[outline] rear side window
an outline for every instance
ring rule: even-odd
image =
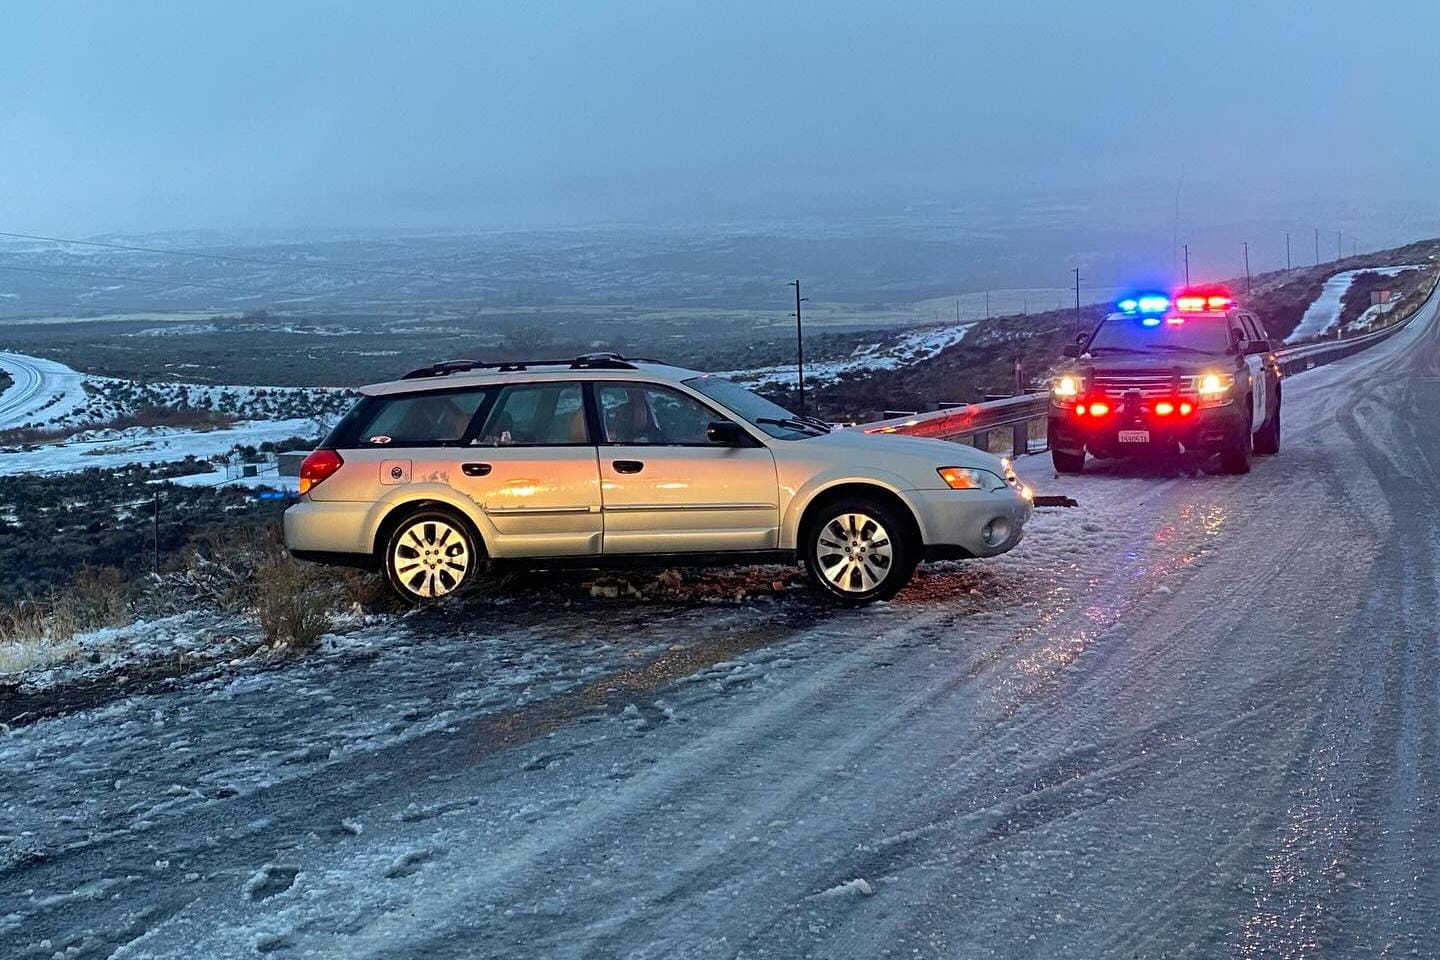
[[[581,386],[577,383],[548,382],[502,387],[475,442],[485,445],[586,445],[590,443]]]
[[[375,398],[362,410],[357,410],[353,439],[359,445],[439,445],[457,443],[462,439],[486,395],[485,389],[427,394],[408,394]]]

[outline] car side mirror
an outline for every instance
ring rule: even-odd
[[[1272,350],[1272,346],[1268,340],[1253,340],[1246,343],[1245,353],[1247,356],[1269,354]]]
[[[1062,349],[1062,353],[1065,357],[1072,358],[1078,358],[1082,352],[1082,344],[1067,344]]]
[[[730,446],[740,446],[746,444],[750,439],[748,435],[737,423],[727,420],[720,420],[709,423],[706,431],[707,439],[714,444]]]

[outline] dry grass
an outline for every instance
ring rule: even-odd
[[[322,636],[330,630],[332,623],[329,612],[335,593],[332,585],[318,576],[314,567],[285,557],[266,560],[256,568],[254,576],[255,614],[267,640],[275,647],[298,651],[308,651],[317,647]]]

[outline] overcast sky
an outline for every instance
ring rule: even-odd
[[[71,235],[192,228],[457,228],[617,220],[676,223],[707,217],[885,214],[926,202],[1023,209],[1038,196],[1115,216],[1162,216],[1184,175],[1185,218],[1226,222],[1247,205],[1272,218],[1363,218],[1372,209],[1395,230],[1408,211],[1427,224],[1440,186],[1440,124],[1435,121],[1440,3],[1107,0],[1091,3],[955,0],[856,3],[765,0],[517,2],[10,2],[0,27],[0,230]]]

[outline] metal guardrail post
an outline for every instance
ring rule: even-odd
[[[1012,459],[1028,453],[1029,445],[1029,421],[1013,424],[1012,431]]]

